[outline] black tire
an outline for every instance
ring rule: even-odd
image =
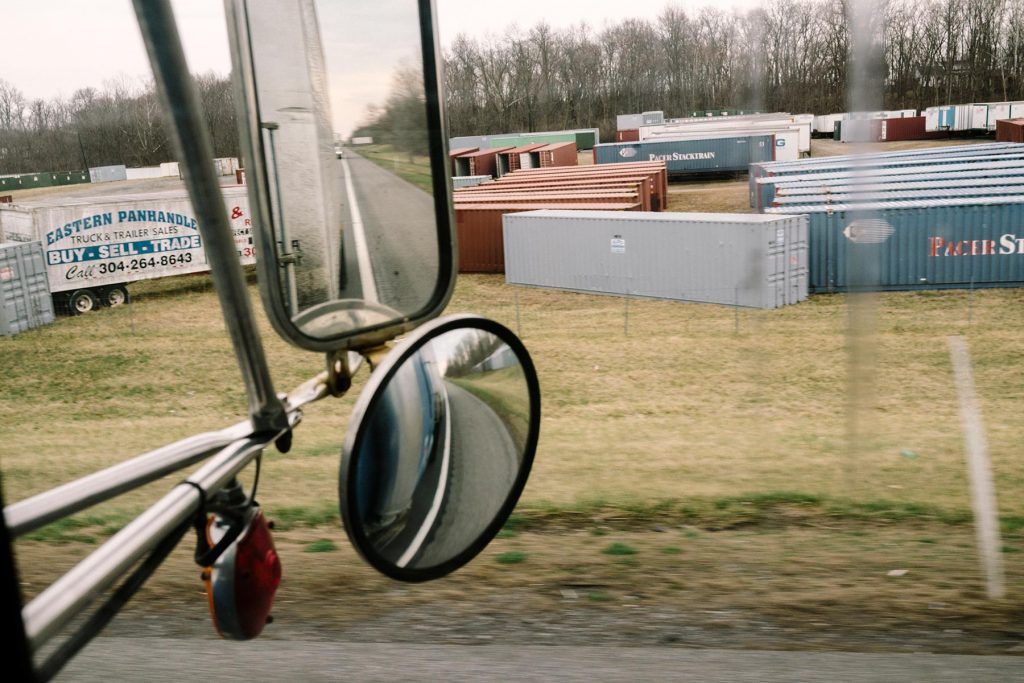
[[[99,306],[99,302],[96,296],[91,290],[85,289],[75,291],[67,298],[69,315],[79,315],[88,313],[96,310]]]
[[[110,307],[114,307],[126,304],[130,301],[129,293],[124,285],[114,285],[106,290],[103,294],[103,304]]]

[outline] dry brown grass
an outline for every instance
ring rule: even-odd
[[[998,651],[976,639],[1020,631],[1024,511],[1018,417],[1024,385],[1023,307],[1020,290],[901,293],[877,297],[874,383],[855,430],[848,421],[846,297],[824,296],[773,312],[508,287],[496,276],[462,276],[448,311],[481,313],[520,331],[538,367],[543,395],[543,423],[535,467],[516,520],[522,529],[504,534],[472,565],[440,583],[399,589],[361,563],[337,526],[336,478],[342,437],[356,392],[366,380],[362,371],[350,396],[310,406],[291,453],[267,455],[259,497],[277,527],[287,577],[274,613],[284,623],[346,626],[398,608],[450,614],[541,615],[556,620],[622,615],[626,605],[681,614],[714,627],[756,618],[784,625],[775,641],[757,641],[762,646],[880,647],[871,634],[961,628],[956,646],[971,651]],[[0,342],[6,378],[0,404],[4,492],[12,501],[200,429],[215,429],[242,419],[245,404],[214,296],[205,277],[162,280],[138,287],[134,306],[71,319]],[[996,604],[985,600],[972,544],[960,429],[945,338],[964,333],[970,342],[1004,520],[1009,596]],[[177,475],[17,545],[26,590],[31,594],[179,479]],[[186,543],[139,600],[146,612],[183,610],[181,619],[203,619],[205,605]],[[279,389],[293,387],[320,369],[319,356],[293,349],[276,338],[260,314],[260,327]],[[338,551],[308,554],[309,543],[334,538]],[[602,553],[614,541],[638,551],[626,557]],[[497,557],[521,552],[521,564],[501,564]],[[909,569],[901,580],[886,576],[889,569]]]
[[[481,313],[520,330],[537,364],[542,388],[544,416],[535,470],[523,500],[528,505],[574,506],[596,500],[614,503],[720,497],[747,493],[793,491],[866,500],[889,500],[966,511],[968,505],[959,418],[946,347],[946,335],[963,333],[970,341],[1003,515],[1024,515],[1019,492],[1024,482],[1016,417],[1024,391],[1021,291],[1015,290],[900,293],[878,296],[877,331],[871,342],[875,367],[870,403],[855,413],[859,426],[849,421],[847,382],[847,312],[843,296],[823,296],[773,312],[510,287],[494,276],[463,276],[448,311]],[[243,419],[245,403],[213,294],[200,277],[174,292],[169,282],[141,291],[132,307],[69,320],[0,342],[7,379],[0,406],[3,471],[8,498],[12,501],[195,431],[219,428]],[[291,454],[271,454],[264,476],[263,501],[287,506],[314,506],[333,499],[338,456],[348,413],[364,377],[361,373],[350,396],[310,406]],[[319,370],[320,358],[279,342],[261,316],[261,327],[279,390],[291,388]]]

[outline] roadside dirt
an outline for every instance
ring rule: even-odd
[[[1018,536],[1007,541],[1007,598],[987,600],[974,557],[970,528],[917,525],[884,526],[840,523],[821,527],[821,520],[795,518],[759,528],[713,529],[659,523],[622,529],[614,520],[596,519],[572,529],[555,526],[501,534],[475,561],[447,578],[425,584],[404,584],[382,577],[360,560],[339,528],[294,529],[276,534],[285,577],[275,603],[274,621],[263,634],[269,638],[366,642],[563,644],[993,654],[1024,654],[1023,568],[1015,560],[1024,543]],[[214,637],[197,568],[190,559],[191,542],[187,540],[105,633],[126,636]],[[25,542],[18,546],[23,588],[30,595],[95,546]]]

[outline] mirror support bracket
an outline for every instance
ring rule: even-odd
[[[348,350],[335,350],[326,353],[327,379],[327,389],[332,396],[339,397],[346,393],[351,386],[352,369],[349,363]]]
[[[391,350],[393,346],[387,345],[382,345],[368,349],[362,350],[360,352],[367,360],[370,366],[371,371],[377,368]]]

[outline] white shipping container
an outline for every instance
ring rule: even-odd
[[[589,292],[648,297],[769,309],[806,300],[808,281],[808,220],[806,216],[768,216],[764,214],[660,213],[544,210],[506,214],[503,218],[506,281],[510,283]]]
[[[644,118],[642,114],[625,114],[621,115],[617,115],[617,130],[632,130],[637,129],[644,125]]]
[[[830,136],[834,135],[835,126],[836,122],[843,121],[846,115],[845,113],[834,113],[825,115],[815,116],[814,126],[813,130],[818,133]]]
[[[0,205],[0,240],[20,241],[39,240],[43,245],[50,291],[55,293],[122,285],[135,281],[209,270],[195,214],[185,190],[148,194],[74,198],[57,198],[29,203]],[[256,262],[248,200],[244,186],[222,189],[238,254],[243,265]]]
[[[696,134],[711,138],[715,134],[726,135],[765,134],[777,131],[792,130],[797,132],[796,158],[801,154],[809,155],[811,147],[811,130],[814,116],[800,115],[788,115],[776,118],[742,119],[738,117],[723,118],[719,117],[707,120],[657,126],[644,126],[639,129],[639,141],[671,139],[683,139]]]

